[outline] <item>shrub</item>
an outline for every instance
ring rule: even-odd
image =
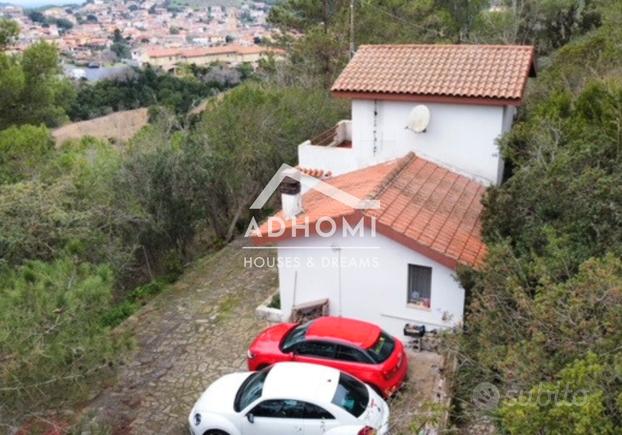
[[[79,399],[90,381],[94,380],[114,359],[123,343],[109,333],[108,329],[102,327],[101,318],[111,307],[114,278],[109,267],[74,262],[71,258],[62,258],[50,263],[32,261],[12,270],[4,269],[0,275],[0,378],[0,399],[6,416],[46,409],[62,405],[69,405]]]

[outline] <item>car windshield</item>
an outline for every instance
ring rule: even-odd
[[[286,352],[292,349],[297,343],[304,341],[305,336],[308,329],[311,323],[312,322],[307,322],[296,327],[289,333],[283,342],[282,346],[282,350]]]
[[[262,370],[252,374],[243,382],[238,391],[234,403],[234,408],[236,412],[238,412],[244,409],[253,402],[261,397],[265,380],[272,366],[270,366]]]
[[[381,363],[387,360],[393,352],[395,348],[395,343],[394,339],[385,332],[381,332],[378,339],[367,351],[373,360],[377,363]]]
[[[360,417],[366,409],[369,401],[369,394],[367,388],[364,384],[352,377],[342,372],[340,375],[339,381],[332,403],[344,409],[348,412],[356,417]]]

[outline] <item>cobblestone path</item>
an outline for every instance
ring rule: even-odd
[[[277,286],[277,270],[244,268],[244,257],[252,257],[251,251],[241,249],[240,243],[233,243],[217,253],[196,262],[174,286],[171,290],[158,296],[127,321],[124,327],[130,328],[136,340],[136,347],[120,370],[114,385],[101,393],[85,411],[95,415],[98,422],[112,429],[113,434],[187,434],[186,419],[191,407],[205,388],[218,377],[245,367],[246,350],[252,338],[268,324],[255,318],[254,310]]]
[[[136,341],[135,350],[127,356],[125,365],[120,368],[117,378],[109,382],[112,386],[100,393],[84,411],[85,416],[91,416],[104,427],[112,430],[113,435],[140,434],[187,434],[186,421],[188,413],[202,391],[217,378],[225,374],[245,368],[245,354],[250,341],[268,324],[256,318],[254,310],[277,287],[277,273],[275,269],[244,268],[244,259],[259,255],[264,258],[270,254],[242,249],[240,242],[235,242],[219,252],[197,261],[170,290],[158,296],[125,322],[123,327],[129,329]],[[403,435],[412,433],[411,423],[414,416],[420,413],[423,404],[437,397],[442,361],[438,354],[410,352],[410,378],[403,391],[390,401],[392,427],[390,435]]]

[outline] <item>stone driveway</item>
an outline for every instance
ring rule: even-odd
[[[136,341],[136,348],[128,357],[110,387],[99,394],[85,410],[85,415],[94,416],[96,421],[116,434],[187,434],[186,421],[190,409],[203,390],[219,376],[245,368],[245,357],[247,348],[253,338],[267,323],[256,318],[253,311],[277,286],[277,274],[275,269],[253,269],[244,267],[244,258],[260,255],[265,258],[266,252],[243,250],[239,242],[235,242],[219,252],[197,261],[170,290],[158,296],[122,325],[129,329]],[[408,383],[401,394],[390,402],[393,426],[392,434],[411,434],[411,421],[425,403],[436,398],[442,378],[440,356],[428,353],[411,353],[410,358],[411,371]]]
[[[234,243],[214,254],[197,261],[170,290],[160,295],[129,319],[124,326],[130,329],[136,339],[136,348],[120,371],[114,385],[100,394],[86,410],[87,414],[94,414],[98,423],[111,428],[114,434],[186,434],[186,418],[192,406],[204,389],[218,377],[244,368],[246,351],[253,337],[268,324],[255,318],[254,309],[275,289],[277,282],[276,271],[271,269],[249,269],[244,267],[244,258],[253,254]]]

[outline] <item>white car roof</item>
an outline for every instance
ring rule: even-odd
[[[330,402],[334,396],[339,380],[340,373],[337,369],[329,367],[306,363],[286,362],[274,364],[265,381],[262,394],[263,399],[275,398],[288,399],[294,399],[321,402]]]

